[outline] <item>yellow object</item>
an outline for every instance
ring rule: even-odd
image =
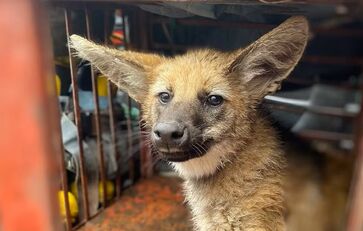
[[[61,80],[59,76],[57,75],[55,76],[56,88],[56,92],[59,97],[61,93]]]
[[[106,182],[106,198],[107,200],[111,200],[113,198],[115,191],[115,187],[113,182],[108,180]],[[99,198],[100,203],[103,203],[103,186],[102,182],[99,182],[98,188],[98,192]],[[78,197],[78,190],[77,186],[75,182],[73,182],[70,187],[70,189],[73,194],[77,199]]]
[[[104,75],[99,75],[97,79],[98,95],[101,96],[107,96],[108,94],[107,77],[103,76]]]
[[[106,184],[106,198],[107,200],[111,200],[112,199],[114,195],[115,189],[114,183],[112,181],[108,181],[107,179]],[[102,204],[103,202],[103,185],[101,181],[99,184],[98,190],[99,192],[99,200]]]
[[[75,220],[78,215],[79,211],[76,197],[70,192],[68,192],[68,199],[70,211],[70,215],[72,219],[72,222],[75,222]],[[61,190],[59,191],[58,192],[58,197],[59,203],[60,213],[63,218],[66,218],[66,210],[65,205],[66,207],[65,201],[64,192],[65,191]]]

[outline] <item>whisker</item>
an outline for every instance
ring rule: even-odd
[[[197,152],[198,156],[202,156],[202,153],[201,150],[198,148],[199,147],[194,144],[192,144],[193,150],[195,148]]]
[[[204,152],[207,152],[207,147],[202,143],[198,143],[198,146],[202,148]]]

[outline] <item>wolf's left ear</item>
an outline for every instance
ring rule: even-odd
[[[134,99],[139,102],[142,102],[144,97],[147,93],[150,81],[150,72],[163,61],[163,57],[154,54],[150,54],[128,51],[122,51],[115,49],[111,49],[104,46],[98,45],[88,40],[77,35],[72,35],[70,38],[70,42],[69,46],[75,50],[77,55],[81,58],[87,60],[103,74],[107,77],[121,89],[125,91]]]
[[[242,80],[253,98],[260,99],[266,95],[274,92],[280,88],[281,81],[286,78],[293,69],[301,57],[305,48],[308,38],[309,31],[307,19],[298,16],[290,18],[276,28],[266,34],[246,48],[244,49],[238,50],[231,55],[231,64],[229,65],[228,72],[237,74]]]

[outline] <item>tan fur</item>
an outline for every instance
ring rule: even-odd
[[[184,185],[186,192],[186,198],[191,206],[194,217],[194,221],[198,230],[283,230],[284,225],[283,216],[283,203],[282,180],[281,171],[285,163],[284,159],[279,150],[275,134],[262,119],[257,119],[254,133],[250,135],[253,137],[243,149],[236,153],[225,166],[214,175],[208,178],[196,179],[187,179]],[[229,148],[233,150],[238,149],[237,147],[225,147],[227,153]]]
[[[287,173],[284,180],[284,186],[286,205],[287,209],[286,214],[286,221],[288,230],[295,231],[340,231],[344,230],[344,224],[347,200],[352,171],[353,160],[348,153],[339,153],[335,150],[325,150],[319,153],[307,148],[301,149],[301,147],[291,147],[291,145],[286,145],[288,161]],[[329,156],[332,152],[336,152],[336,156]],[[340,156],[345,158],[337,158]]]
[[[307,21],[301,17],[293,17],[246,48],[228,53],[224,53],[208,49],[192,51],[180,56],[169,58],[132,52],[123,52],[110,49],[97,45],[73,34],[71,45],[80,57],[88,60],[122,89],[142,104],[143,116],[147,128],[151,130],[162,114],[200,113],[207,122],[213,118],[201,110],[202,105],[198,100],[198,93],[203,92],[222,96],[224,100],[223,105],[213,111],[223,112],[222,117],[211,124],[203,131],[203,140],[213,139],[213,146],[201,157],[173,163],[174,167],[185,180],[186,199],[191,208],[196,230],[206,231],[215,230],[284,230],[284,210],[282,180],[282,172],[286,161],[281,153],[275,133],[255,108],[265,95],[278,90],[281,81],[288,76],[300,58],[306,45],[308,34]],[[158,99],[159,92],[171,91],[174,97],[170,103],[174,109],[160,106]]]

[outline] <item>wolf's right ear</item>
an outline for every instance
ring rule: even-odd
[[[143,102],[143,98],[147,93],[150,80],[150,71],[162,62],[163,57],[154,54],[150,54],[128,51],[122,51],[105,47],[94,43],[77,35],[72,35],[70,38],[70,42],[69,46],[75,50],[77,55],[81,58],[87,60],[103,74],[107,77],[121,89],[129,94],[134,99],[139,102]]]
[[[309,32],[307,19],[298,16],[290,18],[276,28],[266,34],[246,48],[238,50],[231,54],[231,63],[228,68],[228,73],[232,73],[237,74],[247,88],[252,98],[259,100],[263,98],[266,94],[272,93],[279,89],[281,81],[287,77],[300,59],[307,43]]]

